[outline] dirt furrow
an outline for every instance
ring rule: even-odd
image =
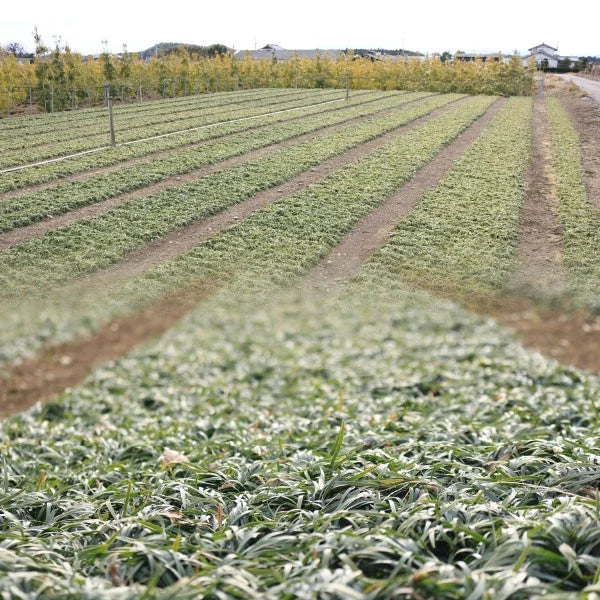
[[[528,170],[526,188],[526,197],[522,212],[515,267],[507,285],[507,292],[514,294],[543,298],[558,298],[566,292],[568,278],[563,264],[562,249],[562,233],[557,216],[558,206],[555,183],[556,177],[553,166],[552,143],[546,107],[541,97],[534,100],[533,117],[532,159]]]
[[[144,198],[168,189],[181,186],[195,181],[212,173],[251,161],[299,143],[311,140],[356,122],[375,116],[380,116],[400,109],[424,99],[420,98],[393,108],[375,112],[369,115],[353,118],[346,121],[261,148],[215,163],[209,164],[187,173],[166,178],[154,184],[92,204],[70,211],[64,214],[41,221],[4,233],[0,233],[0,251],[28,240],[39,237],[50,231],[67,226],[78,221],[99,216],[115,208],[133,200]]]
[[[197,148],[219,139],[229,137],[248,131],[266,129],[280,123],[289,123],[307,118],[303,115],[298,115],[285,120],[266,124],[251,125],[247,128],[233,133],[216,134],[200,141],[185,143],[176,147],[158,151],[145,155],[124,160],[113,165],[87,170],[66,176],[57,178],[52,181],[24,186],[17,189],[0,193],[0,201],[17,197],[34,192],[59,187],[68,182],[81,181],[99,175],[114,172],[133,165],[150,162],[182,151]],[[336,105],[336,108],[330,108],[318,114],[328,114],[346,109],[345,105]],[[379,101],[381,97],[376,97],[351,106],[361,106]],[[385,109],[373,112],[374,115],[393,110],[398,107],[391,109]],[[405,103],[407,105],[431,96],[427,96]],[[360,119],[365,117],[356,117]]]
[[[357,274],[365,261],[384,244],[400,219],[406,216],[425,193],[436,186],[445,174],[462,155],[491,121],[501,108],[504,100],[499,100],[483,115],[448,145],[429,163],[417,172],[411,180],[378,207],[360,220],[355,227],[328,256],[311,270],[303,283],[308,289],[324,291],[336,291],[350,279]]]

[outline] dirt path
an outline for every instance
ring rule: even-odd
[[[63,214],[0,234],[0,251],[34,238],[40,237],[50,231],[67,226],[81,220],[99,216],[112,209],[134,200],[144,198],[168,189],[181,186],[207,176],[215,172],[248,162],[291,146],[314,139],[324,134],[328,134],[349,124],[363,120],[372,115],[355,118],[280,142],[263,147],[219,162],[206,165],[187,173],[168,177],[156,183],[99,202],[75,209]],[[380,116],[398,109],[422,100],[418,99],[406,103],[394,108],[375,112],[372,116]]]
[[[81,383],[93,369],[102,363],[115,359],[128,351],[138,344],[160,335],[174,325],[176,321],[213,291],[210,283],[186,289],[185,293],[179,293],[162,299],[142,309],[134,315],[124,317],[106,324],[91,336],[72,342],[46,348],[42,354],[34,359],[24,361],[13,369],[7,378],[0,380],[0,418],[23,410],[39,401],[44,401],[74,385]]]
[[[537,298],[561,298],[567,290],[568,277],[563,264],[562,249],[562,234],[558,219],[558,202],[556,194],[556,176],[553,166],[552,142],[546,107],[541,97],[534,100],[532,130],[532,159],[527,173],[526,196],[521,218],[516,260],[514,270],[507,284],[507,291],[511,294]]]
[[[336,291],[359,272],[364,262],[377,250],[384,245],[399,220],[406,216],[421,197],[428,191],[436,186],[445,174],[491,121],[501,108],[503,101],[499,100],[481,118],[476,121],[447,146],[429,163],[425,166],[395,194],[386,200],[377,208],[361,219],[355,227],[327,257],[310,271],[304,283],[309,289],[326,291]]]

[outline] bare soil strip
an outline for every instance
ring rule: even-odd
[[[19,196],[37,191],[58,187],[67,182],[80,181],[102,174],[114,172],[136,164],[148,162],[189,149],[200,147],[216,140],[249,131],[264,129],[277,125],[279,121],[274,123],[253,125],[239,132],[221,134],[217,133],[209,138],[194,142],[185,143],[180,146],[158,151],[142,156],[124,160],[109,166],[86,170],[70,175],[57,178],[51,181],[38,184],[27,185],[14,190],[0,193],[0,201],[5,199]],[[371,113],[375,115],[393,110],[400,106],[409,105],[434,95],[427,96],[410,101],[391,109],[385,109]],[[318,114],[328,114],[343,110],[348,107],[337,106],[329,108]],[[361,106],[379,101],[381,97],[376,97],[352,106]],[[283,123],[288,123],[304,119],[304,114],[286,119]],[[350,122],[365,117],[357,117],[346,122]],[[326,127],[320,131],[326,131]]]
[[[558,219],[558,200],[556,194],[556,176],[553,166],[552,143],[546,107],[541,97],[534,100],[532,158],[527,176],[527,192],[522,214],[515,267],[507,286],[509,293],[533,297],[557,298],[563,296],[566,291],[568,278],[564,267],[562,253],[562,233]]]
[[[23,410],[39,401],[44,401],[74,385],[83,381],[94,368],[103,363],[116,358],[130,350],[133,346],[160,335],[170,328],[180,318],[211,293],[212,289],[210,283],[186,289],[184,293],[179,293],[162,299],[142,309],[134,315],[110,322],[105,325],[91,336],[76,341],[50,347],[37,358],[25,361],[14,367],[7,378],[0,380],[0,417],[4,417]]]
[[[83,219],[97,217],[115,208],[133,200],[144,198],[170,188],[177,187],[193,182],[212,173],[254,160],[266,155],[303,142],[308,141],[346,126],[351,123],[370,118],[371,115],[356,118],[284,141],[274,144],[216,163],[210,164],[184,174],[170,177],[151,185],[80,208],[72,210],[67,213],[10,231],[0,234],[0,251],[34,238],[40,237],[50,231],[67,226]],[[378,116],[399,109],[423,99],[418,99],[391,109],[387,109],[372,114]],[[410,126],[418,124],[446,108],[442,107],[422,118],[411,122]],[[394,132],[378,139],[390,139]],[[406,131],[404,127],[396,131]],[[450,106],[455,103],[450,103],[444,106]]]
[[[215,282],[175,293],[145,307],[136,313],[106,324],[98,331],[86,338],[58,345],[49,345],[35,358],[13,367],[8,377],[0,380],[0,417],[19,412],[39,401],[44,401],[72,386],[79,384],[99,364],[117,358],[135,346],[163,333],[218,286]],[[451,103],[346,153],[322,164],[316,168],[272,189],[259,194],[248,201],[207,219],[175,232],[169,236],[129,255],[126,261],[77,281],[76,286],[110,285],[121,279],[133,277],[142,273],[153,265],[189,250],[267,204],[307,186],[337,169],[358,159],[406,131],[427,121],[447,110]]]
[[[581,144],[582,165],[584,172],[584,181],[589,200],[596,209],[600,212],[600,105],[587,98],[576,97],[568,93],[564,92],[559,94],[562,105],[566,111],[580,136]]]
[[[364,262],[377,250],[386,243],[388,237],[400,220],[406,216],[425,193],[436,186],[445,174],[475,140],[499,111],[504,101],[500,100],[495,103],[483,116],[459,135],[453,142],[448,145],[395,194],[373,211],[361,219],[355,227],[325,259],[311,270],[304,281],[304,285],[309,289],[328,292],[337,290],[358,273]]]

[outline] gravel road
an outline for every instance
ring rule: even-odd
[[[600,81],[596,81],[572,75],[567,75],[561,76],[567,81],[571,80],[574,83],[584,91],[598,103],[600,104]]]

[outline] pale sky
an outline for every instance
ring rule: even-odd
[[[600,0],[530,2],[526,0],[505,0],[497,3],[489,0],[413,0],[406,2],[387,0],[370,1],[308,0],[292,2],[269,0],[195,0],[148,1],[106,0],[94,3],[75,0],[12,2],[7,0],[1,9],[0,26],[0,44],[18,41],[29,50],[33,50],[32,31],[36,24],[48,46],[58,34],[76,51],[86,54],[101,52],[101,41],[107,39],[110,52],[119,52],[125,42],[130,51],[142,50],[158,42],[181,42],[205,45],[218,42],[240,49],[251,49],[273,42],[287,49],[318,48],[405,48],[426,53],[457,50],[487,52],[519,50],[522,54],[531,46],[544,42],[556,47],[563,55],[600,55]]]

